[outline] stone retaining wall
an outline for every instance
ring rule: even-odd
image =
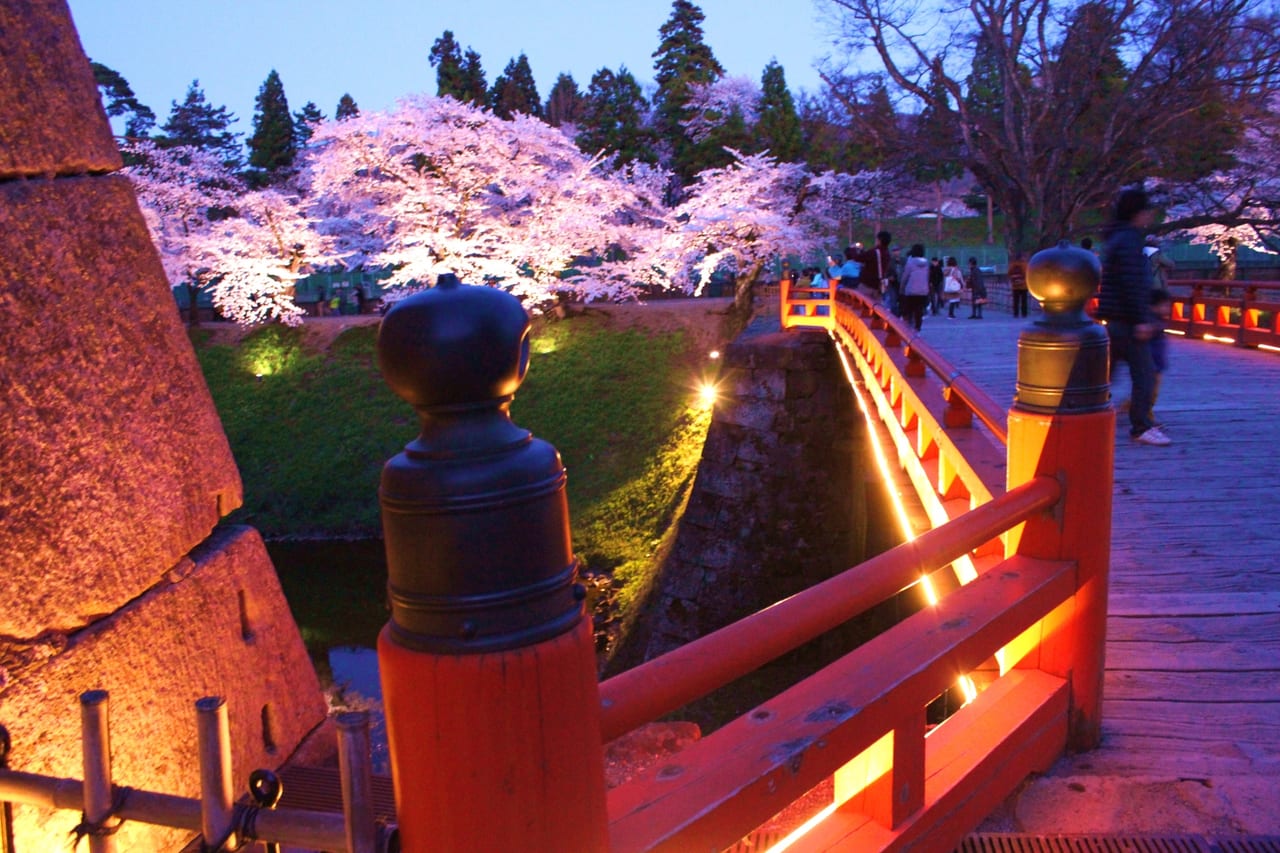
[[[109,690],[113,765],[117,784],[197,797],[195,700],[220,695],[228,702],[237,790],[255,767],[278,767],[325,715],[323,696],[259,535],[250,528],[218,528],[219,520],[241,503],[241,479],[128,180],[109,174],[121,164],[89,65],[63,0],[13,0],[0,6],[0,423],[0,720],[13,736],[12,769],[63,777],[81,778],[78,694],[91,689]],[[80,815],[17,807],[13,826],[17,850],[61,850]],[[162,850],[179,848],[188,834],[127,822],[116,837],[121,850]]]

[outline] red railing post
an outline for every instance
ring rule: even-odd
[[[1105,330],[1087,317],[1083,305],[1096,288],[1101,271],[1095,255],[1064,245],[1035,254],[1029,262],[1028,287],[1043,304],[1046,316],[1023,331],[1018,343],[1018,374],[1015,401],[1009,414],[1007,479],[1010,489],[1043,474],[1062,481],[1065,495],[1059,506],[1009,533],[1008,552],[1052,560],[1074,560],[1077,564],[1077,591],[1071,604],[1045,624],[1039,655],[1039,668],[1070,680],[1072,706],[1068,747],[1081,752],[1099,744],[1110,548],[1115,419],[1109,396],[1108,371],[1109,342]]]
[[[399,825],[404,851],[467,850],[604,851],[609,844],[594,642],[571,549],[564,469],[555,448],[512,423],[507,410],[528,366],[530,320],[516,299],[494,288],[462,286],[449,274],[436,287],[399,302],[382,321],[377,344],[380,367],[391,389],[414,406],[422,420],[422,433],[384,467],[380,491],[389,580],[390,621],[380,634],[378,648]]]

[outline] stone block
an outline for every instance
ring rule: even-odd
[[[778,411],[777,407],[770,402],[750,399],[728,398],[719,406],[716,413],[718,420],[724,423],[736,425],[750,430],[765,431],[773,428]]]
[[[243,500],[239,473],[131,189],[123,176],[0,183],[0,428],[5,444],[0,460],[0,601],[0,637],[33,638],[48,630],[69,633],[115,610],[152,586]]]
[[[0,121],[0,180],[36,176],[69,175],[116,170],[122,165],[89,63],[80,44],[66,0],[8,0],[0,5]]]
[[[199,797],[195,701],[208,695],[226,698],[231,736],[233,787],[238,797],[252,769],[279,767],[311,729],[323,722],[326,710],[319,685],[261,539],[251,527],[223,527],[153,589],[109,617],[74,635],[64,649],[22,672],[0,691],[0,721],[13,736],[12,770],[82,779],[79,727],[79,694],[92,689],[108,690],[113,778],[118,784],[189,797]],[[80,818],[77,812],[51,812],[25,806],[14,808],[17,850],[64,850],[68,833]],[[127,821],[116,837],[119,850],[178,850],[191,834]]]

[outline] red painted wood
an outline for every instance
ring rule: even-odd
[[[602,851],[607,849],[603,751],[599,734],[596,668],[590,622],[584,618],[574,630],[528,648],[492,653],[448,656],[416,652],[392,642],[384,628],[378,647],[398,816],[404,850],[408,853],[447,850],[537,850]]]
[[[912,715],[954,682],[957,675],[977,666],[1018,633],[1071,594],[1074,587],[1070,564],[1036,562],[1017,557],[956,591],[936,607],[921,611],[817,674],[609,794],[611,849],[615,851],[719,849],[729,845],[831,774],[845,762]]]
[[[1059,416],[1039,415],[1013,409],[1010,414],[1008,481],[1011,488],[1038,476],[1051,476],[1067,484],[1063,505],[1053,511],[1028,520],[1023,529],[1009,534],[1009,551],[1041,559],[1072,559],[1078,563],[1078,588],[1070,617],[1059,629],[1047,633],[1041,645],[1039,666],[1049,672],[1071,679],[1073,701],[1072,750],[1086,750],[1097,746],[1101,736],[1101,709],[1105,648],[1115,425],[1115,411]]]
[[[842,808],[791,847],[792,853],[848,851],[852,853],[893,850],[949,851],[1003,800],[1006,792],[1031,773],[1045,771],[1062,751],[1066,736],[1069,687],[1060,679],[1033,670],[1007,674],[925,739],[927,780],[923,808],[893,830],[850,807]]]

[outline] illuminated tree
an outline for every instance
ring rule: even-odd
[[[639,235],[658,226],[664,216],[658,200],[662,179],[645,170],[608,171],[604,158],[584,156],[563,134],[540,121],[517,113],[508,121],[454,100],[419,97],[405,100],[395,112],[370,114],[317,128],[307,171],[317,230],[335,239],[335,249],[350,263],[390,267],[392,284],[428,284],[445,272],[457,273],[464,281],[502,286],[536,309],[564,291],[580,298],[623,298],[656,277],[635,260],[643,253]]]
[[[272,188],[250,193],[216,152],[188,146],[161,148],[147,141],[129,146],[136,165],[126,168],[171,286],[185,288],[189,303],[189,323],[198,323],[197,301],[201,291],[210,293],[215,308],[226,317],[242,325],[277,320],[290,324],[300,321],[302,311],[293,303],[293,284],[308,261],[324,259],[325,239],[309,225],[299,197]]]

